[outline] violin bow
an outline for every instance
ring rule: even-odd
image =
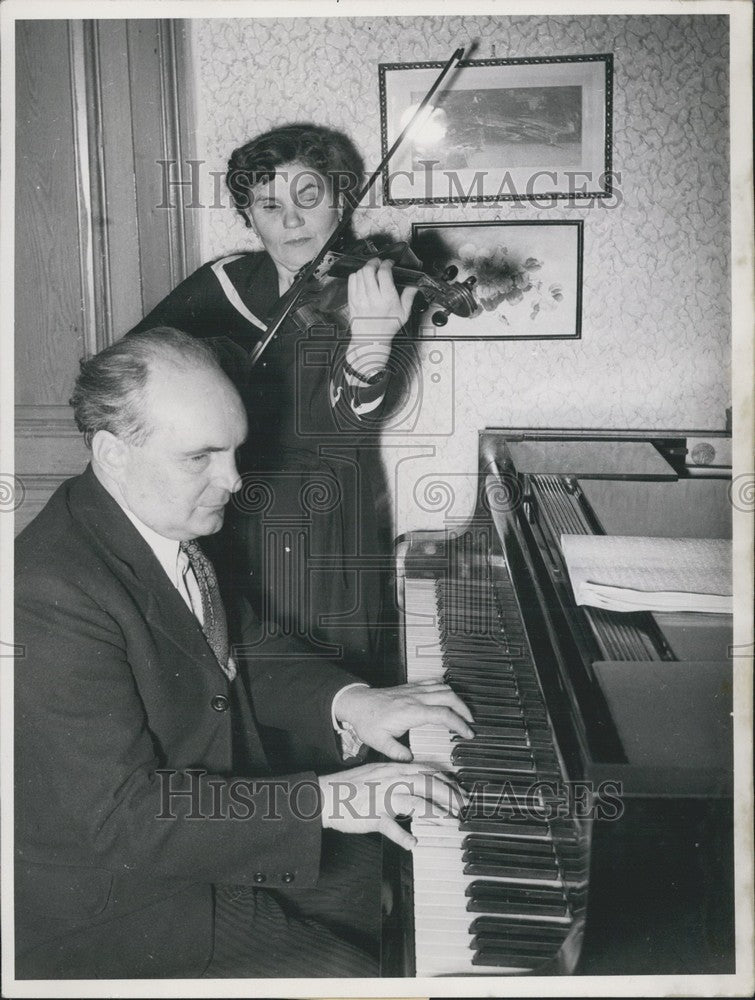
[[[451,56],[413,114],[411,118],[351,204],[346,207],[341,221],[315,257],[300,271],[292,285],[284,295],[266,330],[263,340],[258,343],[250,354],[250,368],[254,366],[296,304],[306,285],[325,257],[336,244],[347,227],[355,211],[369,192],[388,163],[414,126],[451,71],[457,67],[464,54],[464,48],[460,47]]]

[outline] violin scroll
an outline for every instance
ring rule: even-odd
[[[468,318],[476,314],[480,308],[472,289],[477,281],[476,276],[470,276],[462,282],[452,285],[454,297],[454,308],[445,307],[433,313],[431,317],[433,325],[441,327],[446,325],[451,312],[464,318]],[[444,273],[443,283],[446,284],[447,280],[445,276],[448,271],[453,271],[454,277],[459,270],[452,264]]]

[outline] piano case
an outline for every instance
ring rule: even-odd
[[[420,830],[414,866],[391,853],[385,863],[400,879],[399,900],[387,927],[384,973],[411,975],[598,974],[609,975],[734,973],[731,615],[618,613],[575,605],[559,543],[561,532],[730,538],[728,437],[721,433],[501,429],[481,433],[478,505],[471,519],[438,532],[415,532],[398,540],[398,602],[402,610],[407,680],[446,674],[491,725],[478,727],[477,748],[453,746],[432,760],[454,771],[474,753],[481,767],[464,774],[494,784],[509,780],[524,795],[522,752],[508,737],[515,730],[495,721],[496,706],[511,704],[490,684],[516,689],[533,768],[527,781],[558,779],[559,810],[539,799],[548,828],[512,824],[510,813],[468,822],[448,835],[459,848],[436,847],[433,833]],[[544,851],[552,845],[562,906],[554,906],[540,864],[514,866],[511,860]],[[416,757],[435,752],[435,737],[418,731],[409,735]],[[460,663],[466,649],[471,682]],[[494,667],[490,643],[501,663]]]

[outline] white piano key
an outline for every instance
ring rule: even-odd
[[[470,946],[473,936],[469,930],[476,918],[484,914],[467,910],[466,888],[474,881],[484,881],[514,888],[561,888],[560,881],[508,876],[468,875],[464,873],[463,842],[470,832],[461,830],[456,818],[430,819],[419,816],[412,819],[412,831],[418,842],[413,849],[415,953],[416,976],[483,974],[503,975],[532,971],[532,965],[473,965],[474,950]],[[409,580],[405,587],[405,629],[407,680],[443,679],[444,668],[435,580]],[[409,745],[416,761],[438,767],[452,775],[459,769],[450,762],[457,741],[451,733],[438,727],[423,727],[409,732]],[[473,600],[475,610],[474,620],[484,622],[497,620],[495,612],[488,614],[484,588],[452,588],[448,592],[456,599]],[[495,914],[495,916],[533,927],[533,934],[545,922],[550,926],[569,925],[569,916],[546,916],[525,913]],[[550,833],[536,837],[522,834],[498,833],[493,830],[484,834],[487,839],[507,838],[503,847],[512,840],[550,843]],[[452,629],[464,630],[463,619],[453,620]],[[507,770],[502,762],[500,771]]]

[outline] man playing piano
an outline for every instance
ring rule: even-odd
[[[376,975],[380,877],[377,831],[408,848],[415,840],[394,818],[420,811],[456,812],[457,788],[436,772],[415,761],[398,739],[408,728],[434,723],[469,738],[471,714],[446,684],[432,682],[374,691],[327,662],[308,658],[295,643],[265,630],[232,595],[223,592],[196,539],[220,530],[226,504],[239,484],[234,455],[246,435],[246,418],[239,396],[205,345],[172,329],[128,336],[83,364],[71,403],[93,457],[85,473],[64,483],[17,541],[16,642],[24,649],[16,675],[16,975],[20,978],[218,977]],[[271,776],[264,748],[266,727],[294,731],[331,759],[334,773]],[[359,761],[360,745],[370,746],[394,761],[343,769]]]

